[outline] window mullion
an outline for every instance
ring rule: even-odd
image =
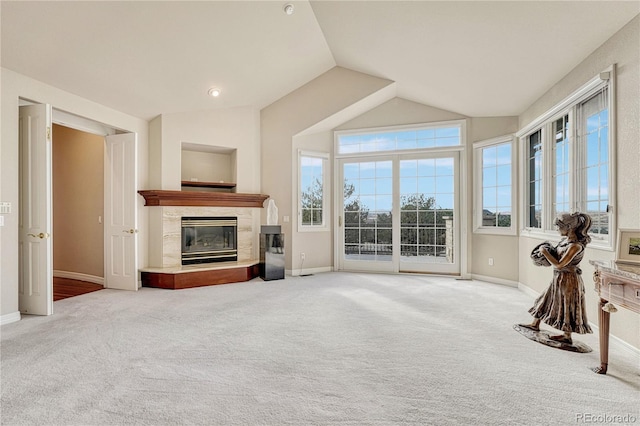
[[[579,211],[584,211],[584,201],[582,196],[584,185],[584,180],[581,172],[584,166],[584,160],[580,146],[582,142],[578,129],[578,125],[580,118],[575,106],[569,112],[569,121],[571,140],[569,147],[570,162],[571,166],[570,171],[570,204],[572,207],[572,212]]]
[[[545,231],[553,229],[553,197],[555,193],[553,186],[553,159],[554,149],[553,151],[554,135],[552,129],[552,122],[547,122],[542,128],[543,154],[542,174],[543,178],[542,211],[542,230]]]

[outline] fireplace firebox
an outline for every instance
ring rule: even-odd
[[[182,264],[184,265],[228,261],[237,261],[237,217],[182,217]]]

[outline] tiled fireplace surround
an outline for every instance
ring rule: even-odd
[[[240,207],[203,207],[181,206],[164,206],[162,213],[162,225],[163,245],[162,268],[181,268],[181,217],[186,216],[204,217],[209,216],[224,216],[237,217],[238,222],[237,229],[238,255],[238,263],[254,260],[257,256],[254,252],[254,235],[258,235],[254,228],[254,213],[259,209]]]

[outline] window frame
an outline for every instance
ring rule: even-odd
[[[305,150],[298,150],[298,165],[297,169],[298,173],[297,186],[297,202],[298,232],[328,232],[330,229],[328,217],[330,213],[328,200],[329,194],[329,170],[328,170],[330,154],[326,152],[322,152]],[[302,222],[302,164],[303,157],[313,158],[322,160],[322,223],[318,225],[306,224]]]
[[[343,130],[336,130],[334,133],[334,158],[361,157],[420,152],[461,151],[465,151],[466,133],[466,128],[467,124],[466,119],[455,119],[451,120],[405,125],[399,125]],[[459,145],[408,148],[381,150],[371,150],[348,152],[341,152],[340,138],[346,136],[364,136],[388,133],[393,133],[405,131],[436,131],[439,129],[450,129],[457,128],[459,132]]]
[[[586,208],[585,194],[587,190],[586,183],[581,177],[582,170],[578,159],[584,152],[585,148],[578,135],[579,117],[578,111],[585,102],[604,91],[607,98],[609,119],[608,130],[608,212],[609,234],[589,234],[592,238],[591,247],[613,252],[616,243],[617,225],[615,210],[616,202],[616,166],[615,162],[616,144],[615,130],[616,126],[615,107],[615,65],[612,65],[591,79],[581,87],[516,133],[520,149],[520,168],[521,194],[520,207],[521,235],[557,241],[561,238],[554,226],[554,199],[555,195],[554,180],[554,172],[555,162],[553,145],[555,141],[553,125],[556,120],[569,115],[570,153],[569,198],[570,211],[579,211]],[[530,175],[528,157],[529,137],[541,129],[542,135],[542,192],[542,228],[535,228],[528,225],[529,186],[528,181]]]
[[[504,235],[517,235],[517,224],[519,216],[518,211],[518,204],[516,195],[517,183],[517,147],[515,135],[509,134],[473,143],[474,178],[473,193],[473,201],[474,205],[473,218],[473,232],[479,234]],[[506,144],[510,144],[511,150],[511,226],[507,227],[487,226],[483,225],[484,198],[483,169],[483,149],[490,148]]]

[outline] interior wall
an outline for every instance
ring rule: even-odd
[[[616,115],[617,155],[617,202],[614,206],[614,212],[617,216],[618,227],[640,229],[640,192],[637,188],[637,183],[640,179],[640,144],[637,139],[640,132],[640,39],[640,14],[589,56],[528,108],[519,118],[520,128],[525,126],[612,64],[617,64],[616,92],[616,103],[614,110]],[[519,282],[539,293],[545,290],[551,278],[550,271],[546,268],[534,267],[527,255],[541,239],[521,237],[519,243],[521,249]],[[598,313],[598,299],[591,280],[593,268],[588,261],[593,259],[610,260],[616,258],[613,251],[594,249],[588,247],[581,265],[586,288],[588,316],[591,322],[597,323]],[[640,322],[637,315],[623,308],[611,317],[611,333],[637,348],[640,348]]]
[[[12,208],[10,214],[5,215],[5,226],[1,228],[1,241],[0,272],[2,283],[0,290],[0,318],[2,322],[20,319],[18,304],[18,270],[19,266],[18,249],[18,198],[19,194],[18,181],[19,164],[18,143],[18,113],[19,97],[41,103],[48,103],[61,110],[120,129],[137,133],[138,137],[137,167],[138,171],[138,189],[148,189],[148,123],[144,120],[122,113],[6,69],[2,69],[0,76],[2,89],[1,96],[0,140],[2,155],[0,159],[0,200],[11,203]],[[140,242],[148,239],[147,213],[144,209],[144,199],[139,196],[138,211],[138,225]],[[147,244],[139,244],[138,255],[140,265],[147,264]]]
[[[182,177],[182,143],[191,143],[206,146],[236,149],[237,185],[237,192],[255,193],[260,191],[260,132],[259,111],[249,107],[243,108],[220,109],[180,113],[165,114],[153,120],[154,132],[153,148],[161,151],[153,155],[152,169],[160,171],[159,182],[153,183],[161,185],[152,189],[180,190]]]
[[[369,111],[336,127],[335,131],[361,129],[400,125],[406,125],[422,123],[466,119],[467,117],[457,113],[444,110],[418,103],[405,99],[396,97]]]
[[[292,198],[297,185],[289,184],[295,176],[293,138],[320,123],[328,120],[382,90],[393,82],[343,68],[336,67],[261,110],[262,176],[262,193],[270,195],[278,207],[279,219],[285,238],[285,268],[291,271],[293,255],[299,260],[299,251],[293,244],[293,235],[296,231],[296,209]],[[263,212],[262,222],[266,224],[266,212]],[[289,222],[284,222],[284,216],[289,216]],[[311,133],[323,132],[319,129]]]
[[[53,267],[54,271],[87,275],[91,277],[104,278],[104,227],[102,219],[104,215],[104,137],[53,124],[52,142],[53,234]]]
[[[293,253],[291,270],[293,275],[325,270],[331,270],[333,265],[333,216],[334,207],[332,194],[334,173],[332,161],[327,161],[327,187],[330,191],[328,195],[327,212],[324,217],[328,227],[323,230],[298,232],[298,210],[291,216],[292,224],[292,231],[290,251]],[[333,132],[328,131],[313,134],[293,137],[293,146],[292,167],[293,173],[292,184],[292,205],[297,206],[298,200],[298,150],[303,150],[327,153],[331,159],[333,155]],[[303,263],[300,254],[305,252],[305,259]]]
[[[517,132],[518,117],[489,117],[469,118],[456,113],[417,103],[401,98],[395,98],[352,120],[337,127],[336,130],[348,130],[455,120],[467,119],[467,150],[466,155],[467,211],[462,216],[464,220],[463,226],[472,231],[473,196],[472,146],[474,142]],[[468,245],[467,270],[471,273],[517,282],[518,276],[518,236],[509,237],[484,235],[480,236],[467,232],[467,240],[461,242]],[[485,268],[483,261],[487,263],[485,257],[489,257],[488,252],[494,259],[494,266]],[[330,141],[333,143],[333,134]]]
[[[150,144],[154,152],[150,155],[151,167],[154,172],[152,189],[173,190],[181,190],[181,183],[183,175],[182,166],[182,143],[188,143],[211,147],[227,148],[235,152],[226,158],[235,164],[228,173],[231,179],[236,178],[236,192],[241,193],[260,193],[260,154],[261,150],[260,137],[260,118],[259,111],[250,107],[220,109],[180,113],[164,114],[155,118],[150,124],[152,138]],[[149,240],[149,261],[144,267],[162,267],[164,255],[163,250],[163,211],[161,207],[145,207],[149,215],[151,234]],[[259,229],[261,209],[253,209],[252,215],[253,229]],[[254,258],[258,257],[258,233],[253,240]],[[199,168],[204,174],[207,165],[200,164]],[[213,162],[219,159],[210,157]]]
[[[517,235],[512,236],[480,234],[469,232],[470,239],[469,262],[469,269],[472,275],[502,280],[514,284],[518,283],[519,271],[518,263],[519,253],[519,240]],[[514,134],[518,129],[518,117],[483,117],[471,119],[468,134],[468,170],[469,206],[466,225],[467,223],[468,229],[473,230],[474,195],[473,148],[473,143],[506,135]],[[517,197],[519,186],[516,180],[512,185]],[[493,258],[493,265],[489,265],[488,258]],[[517,221],[518,215],[514,214],[511,219]]]
[[[365,129],[372,128],[437,122],[457,120],[467,120],[467,140],[469,140],[469,122],[468,117],[457,113],[418,103],[405,99],[396,97],[373,109],[337,127],[335,131]],[[469,258],[467,258],[466,270],[469,270]],[[464,229],[466,223],[461,223],[460,230]],[[467,216],[461,213],[460,217],[464,220]],[[468,244],[469,242],[462,241],[461,244]],[[463,197],[464,193],[459,195]]]
[[[224,181],[225,182],[232,182],[233,171],[235,164],[232,165],[232,160],[236,158],[230,154],[223,154],[186,150],[182,150],[181,173],[181,180],[188,181],[195,179],[199,181],[214,182]]]
[[[335,130],[349,130],[465,119],[468,118],[459,114],[395,97],[366,112],[338,125]],[[299,273],[301,264],[300,253],[305,253],[304,267],[314,269],[330,269],[334,267],[334,242],[333,223],[329,224],[329,231],[311,232],[297,232],[297,212],[294,207],[291,216],[291,242],[288,246],[288,250],[291,254],[291,269],[294,274]],[[467,233],[470,248],[467,269],[473,273],[482,274],[501,279],[517,282],[518,274],[518,237],[486,236],[477,242],[480,251],[489,246],[494,253],[494,267],[487,271],[472,262],[480,263],[481,256],[475,256],[476,250],[472,243],[471,233]],[[330,212],[334,211],[333,179],[334,175],[333,153],[334,147],[334,130],[303,135],[293,137],[291,165],[293,171],[291,181],[291,205],[295,207],[297,202],[297,156],[298,148],[330,153],[331,177]],[[469,146],[475,141],[513,133],[517,130],[517,117],[488,117],[467,119],[467,141]],[[471,229],[472,191],[467,191],[469,213],[464,217],[468,219],[467,229]],[[467,163],[468,188],[471,188],[471,162],[469,156]],[[495,250],[499,243],[503,250]]]

